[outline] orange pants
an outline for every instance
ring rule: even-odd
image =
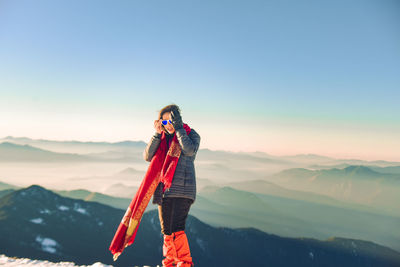
[[[184,231],[173,232],[171,235],[164,235],[163,256],[166,258],[162,260],[163,267],[170,267],[174,266],[179,267],[189,267],[194,266],[191,255],[187,237]]]

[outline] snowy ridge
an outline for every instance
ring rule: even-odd
[[[68,262],[64,261],[55,263],[44,260],[34,260],[27,258],[8,257],[4,254],[0,254],[0,266],[16,266],[14,267],[21,266],[25,266],[46,267],[60,267],[58,266],[67,267],[114,267],[111,265],[104,264],[100,262],[97,262],[91,265],[76,265],[76,264],[72,262]],[[142,267],[151,267],[146,265]],[[140,266],[136,266],[134,267],[138,267]]]
[[[25,266],[56,267],[56,266],[71,267],[79,266],[82,267],[112,267],[112,265],[108,265],[98,262],[95,263],[91,265],[75,265],[75,263],[71,262],[58,262],[56,263],[47,261],[39,260],[33,260],[28,258],[24,258],[8,257],[4,254],[0,254],[0,266]]]

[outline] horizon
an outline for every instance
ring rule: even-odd
[[[200,147],[199,150],[203,150],[218,151],[234,153],[262,153],[268,156],[279,157],[283,157],[306,156],[316,156],[332,158],[334,160],[360,160],[368,162],[381,161],[396,163],[396,162],[400,163],[400,161],[393,160],[375,159],[370,159],[370,160],[359,158],[344,158],[321,154],[309,153],[289,154],[279,155],[266,152],[257,150],[258,151],[235,151],[223,149],[212,149],[204,147]],[[14,139],[28,139],[36,141],[64,142],[71,142],[94,143],[109,143],[111,144],[125,142],[143,142],[147,145],[147,142],[143,140],[131,140],[127,139],[118,141],[112,141],[100,140],[96,141],[90,140],[79,140],[75,139],[65,140],[47,139],[39,138],[38,139],[25,136],[19,136],[21,137],[6,135],[8,136],[0,137],[0,140],[9,138]],[[28,145],[34,147],[36,146]],[[1,142],[0,144],[5,143]]]

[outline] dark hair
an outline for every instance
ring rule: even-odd
[[[171,104],[169,105],[168,105],[162,108],[159,112],[158,118],[161,119],[162,119],[163,114],[167,112],[171,112],[173,109],[177,109],[179,112],[180,114],[181,112],[179,106],[175,104]],[[165,128],[163,124],[161,124],[162,126],[162,130],[167,134],[169,134]]]

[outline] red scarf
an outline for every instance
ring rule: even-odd
[[[163,130],[160,144],[152,159],[142,182],[139,188],[126,211],[122,219],[111,243],[109,249],[113,255],[114,262],[122,252],[124,248],[132,244],[133,244],[141,219],[146,208],[160,181],[164,184],[163,193],[171,187],[174,174],[181,152],[181,148],[175,132],[168,150],[165,133]],[[187,124],[183,123],[183,127],[186,131],[188,135],[191,130]]]

